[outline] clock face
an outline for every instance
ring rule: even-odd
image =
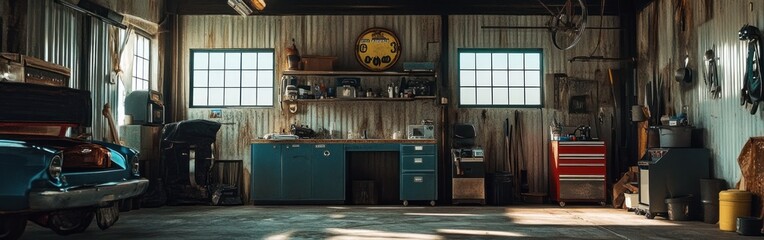
[[[383,71],[392,67],[397,61],[401,54],[401,47],[400,42],[396,35],[391,31],[383,28],[370,28],[365,31],[358,37],[355,48],[356,56],[359,63],[367,69],[373,71]]]

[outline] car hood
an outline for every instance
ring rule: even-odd
[[[31,84],[0,81],[0,114],[0,124],[13,124],[26,123],[61,126],[62,124],[86,127],[91,126],[92,104],[89,91],[60,87]]]
[[[12,142],[16,144],[34,145],[35,146],[49,149],[55,151],[79,145],[84,144],[90,142],[82,140],[71,138],[54,136],[34,135],[24,135],[4,134],[0,134],[0,142]]]

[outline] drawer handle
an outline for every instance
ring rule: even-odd
[[[414,163],[420,164],[423,163],[423,159],[421,158],[414,158]]]
[[[326,157],[328,157],[332,154],[327,150],[326,149],[323,153],[323,155]]]
[[[600,179],[582,178],[561,178],[558,180],[562,182],[567,181],[588,181],[603,182],[606,180],[604,179]]]
[[[294,145],[291,146],[293,147],[300,147],[300,145],[296,144]]]
[[[314,146],[316,147],[314,148],[323,148],[327,147],[323,144],[319,144]]]
[[[417,151],[422,151],[423,150],[423,146],[414,146],[414,150]]]
[[[413,178],[413,182],[418,183],[422,183],[423,181],[423,177],[421,176],[416,176]]]

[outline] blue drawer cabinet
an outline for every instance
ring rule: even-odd
[[[312,165],[311,180],[311,199],[316,200],[337,200],[341,201],[345,199],[345,174],[346,170],[345,163],[345,152],[342,144],[312,144],[311,165]]]
[[[413,145],[409,144],[404,144],[400,146],[400,197],[404,205],[408,205],[408,200],[429,200],[430,204],[434,206],[437,199],[437,186],[436,182],[437,176],[437,162],[436,145],[432,144]]]
[[[434,155],[436,151],[436,146],[432,144],[415,145],[405,144],[406,145],[401,145],[400,155]]]
[[[434,171],[436,168],[436,161],[434,155],[405,155],[401,157],[401,169],[408,171]]]
[[[404,200],[435,200],[436,192],[436,180],[434,172],[432,173],[401,173],[401,194],[402,198],[405,196]]]
[[[281,153],[281,146],[278,144],[252,144],[252,180],[251,185],[252,199],[256,201],[263,200],[278,200],[282,198]]]

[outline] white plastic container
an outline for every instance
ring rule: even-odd
[[[624,203],[627,209],[636,209],[639,203],[638,200],[638,193],[624,193],[625,200]]]

